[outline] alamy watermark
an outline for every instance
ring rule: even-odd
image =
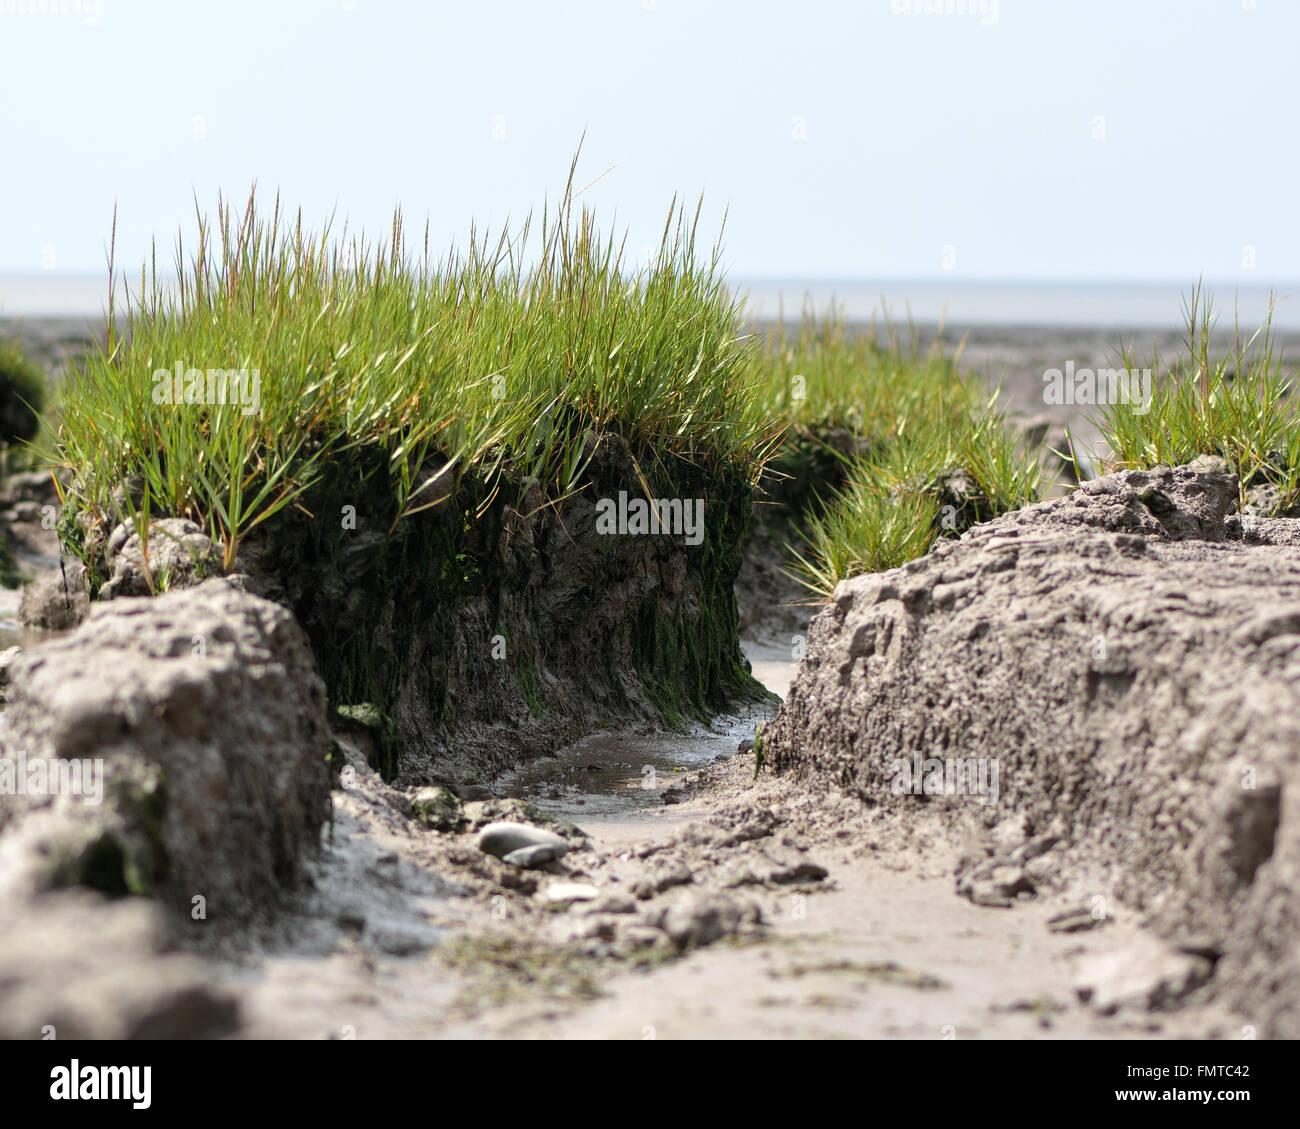
[[[1152,370],[1148,368],[1139,370],[1123,368],[1076,368],[1072,360],[1067,362],[1064,370],[1056,368],[1047,369],[1043,375],[1045,404],[1057,406],[1106,406],[1122,404],[1131,406],[1136,414],[1146,414],[1151,408]]]
[[[37,757],[29,760],[24,750],[20,750],[15,758],[0,758],[0,795],[23,795],[42,796],[65,795],[82,797],[87,805],[96,806],[102,802],[104,789],[104,764],[101,758],[66,759]]]
[[[229,404],[241,406],[243,415],[256,414],[260,409],[260,369],[186,369],[183,363],[178,361],[173,369],[159,369],[154,372],[153,403],[162,405]]]
[[[982,803],[996,805],[1000,789],[1000,766],[997,758],[922,758],[918,752],[910,762],[900,757],[891,763],[892,778],[891,789],[894,795],[910,794],[914,795],[975,796]]]
[[[47,16],[80,17],[87,26],[97,26],[102,22],[103,10],[103,0],[0,0],[0,16]]]
[[[891,11],[894,15],[957,16],[977,16],[981,25],[988,26],[997,24],[999,15],[999,0],[891,0]]]
[[[149,1109],[151,1105],[151,1066],[99,1066],[84,1064],[74,1057],[69,1065],[52,1067],[49,1094],[52,1101],[89,1100],[130,1101],[134,1109]]]
[[[617,499],[603,498],[597,502],[596,532],[600,535],[650,535],[667,533],[683,537],[685,544],[693,547],[702,544],[704,535],[704,499],[648,499],[640,498],[629,499],[626,491],[620,491]]]

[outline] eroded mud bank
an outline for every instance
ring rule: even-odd
[[[309,636],[339,727],[367,733],[366,746],[384,777],[406,783],[480,778],[526,756],[598,728],[637,723],[674,727],[763,696],[739,649],[734,588],[750,513],[751,489],[740,470],[709,470],[678,460],[648,483],[624,441],[611,435],[595,445],[580,491],[560,502],[549,501],[536,485],[503,476],[485,482],[432,464],[420,502],[435,504],[400,520],[384,457],[377,452],[334,461],[300,504],[275,516],[242,545],[236,567],[241,585],[290,609]],[[597,520],[601,499],[643,495],[648,484],[655,498],[683,499],[700,517],[698,530],[673,529],[649,535],[607,533]],[[129,594],[146,586],[122,571],[139,543],[85,520],[62,525],[86,563],[90,590]],[[199,581],[205,571],[176,568],[170,582]]]
[[[1098,904],[1126,906],[1154,924],[1186,966],[1168,992],[1173,999],[1202,985],[1264,1034],[1300,1035],[1300,974],[1294,942],[1300,911],[1297,752],[1300,748],[1300,561],[1296,520],[1239,519],[1237,479],[1217,469],[1157,468],[1097,478],[1073,494],[996,519],[903,568],[845,582],[813,625],[807,657],[776,720],[763,734],[762,749],[777,770],[825,776],[873,805],[907,815],[926,805],[1005,829],[1005,843],[969,860],[961,890],[984,905],[1010,904],[1019,896],[1087,872]],[[986,767],[997,784],[992,797],[970,795]],[[909,769],[923,764],[921,789]]]

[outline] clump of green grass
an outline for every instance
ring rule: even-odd
[[[1007,431],[1004,418],[989,405],[980,408],[972,403],[968,414],[950,420],[937,413],[888,446],[880,455],[862,460],[851,470],[846,484],[823,513],[813,515],[803,533],[807,551],[795,554],[795,573],[816,594],[828,598],[839,582],[857,574],[890,570],[927,553],[941,536],[954,536],[975,524],[1039,499],[1042,471],[1036,453],[1025,451]],[[960,384],[950,395],[970,396],[970,389]]]
[[[0,442],[11,443],[29,440],[36,435],[39,425],[39,413],[44,403],[45,375],[43,368],[26,354],[18,340],[0,338]]]
[[[1041,474],[1039,459],[1010,436],[993,397],[957,367],[962,347],[947,353],[940,334],[923,353],[915,327],[906,345],[895,327],[855,333],[833,312],[822,320],[806,315],[796,336],[780,329],[768,339],[767,407],[789,423],[791,445],[843,432],[851,438],[834,450],[840,487],[824,459],[816,469],[826,505],[812,504],[796,527],[805,549],[792,551],[793,571],[815,593],[827,597],[839,581],[856,574],[893,568],[926,553],[938,537],[1038,499]]]
[[[834,305],[822,315],[806,307],[798,324],[791,328],[783,320],[767,332],[753,359],[766,410],[787,429],[779,451],[769,465],[764,488],[771,499],[785,504],[782,516],[797,528],[819,512],[835,490],[845,483],[851,464],[865,456],[878,456],[920,427],[930,426],[937,414],[956,422],[970,408],[962,397],[950,394],[963,380],[955,365],[962,346],[950,354],[944,346],[941,332],[924,352],[915,325],[906,344],[896,326],[886,323],[881,332],[874,319],[865,327],[849,325]]]
[[[1245,340],[1235,320],[1231,345],[1216,351],[1212,335],[1216,321],[1211,300],[1198,283],[1184,303],[1186,352],[1162,367],[1158,351],[1147,367],[1129,349],[1121,352],[1123,364],[1131,372],[1152,368],[1151,396],[1148,411],[1139,403],[1105,405],[1095,421],[1111,453],[1105,469],[1147,469],[1156,465],[1177,466],[1207,453],[1224,458],[1240,479],[1243,504],[1250,487],[1271,486],[1278,494],[1277,510],[1288,510],[1300,500],[1300,413],[1272,333],[1272,301],[1264,324]]]
[[[891,487],[883,468],[869,463],[857,467],[843,490],[826,512],[813,518],[806,533],[807,553],[796,553],[796,572],[808,587],[819,595],[828,596],[839,581],[864,572],[884,571],[925,554],[933,543],[940,508],[936,498],[920,492],[900,492]]]
[[[961,379],[958,367],[962,344],[951,353],[945,349],[941,332],[923,353],[915,326],[906,344],[897,325],[885,323],[882,331],[874,319],[864,328],[849,326],[840,309],[833,306],[822,315],[805,308],[796,329],[789,328],[783,319],[772,329],[754,359],[766,409],[793,429],[821,434],[832,429],[844,429],[871,446],[906,434],[917,417],[928,418],[938,405],[946,405],[956,414],[967,406],[947,395]]]
[[[776,436],[756,391],[738,305],[722,282],[718,252],[697,256],[698,207],[692,216],[674,202],[655,260],[637,272],[626,269],[622,244],[599,235],[590,212],[574,207],[573,170],[559,209],[491,239],[472,232],[468,247],[435,262],[426,235],[418,253],[410,247],[399,211],[381,245],[326,228],[314,234],[282,211],[278,198],[268,215],[251,195],[242,216],[221,203],[215,225],[200,215],[195,252],[176,246],[177,285],[165,288],[152,264],[120,305],[116,281],[109,314],[124,313],[125,325],[70,378],[59,434],[59,458],[75,470],[70,500],[94,522],[113,520],[113,488],[137,475],[142,487],[130,513],[139,528],[159,514],[188,517],[208,527],[230,566],[249,531],[301,498],[327,460],[361,447],[385,451],[399,521],[446,498],[450,479],[534,481],[552,501],[574,491],[602,433],[617,432],[628,440],[643,485],[680,460],[708,468],[727,465],[755,474]],[[176,367],[259,371],[260,409],[249,414],[238,404],[155,404],[154,372]]]

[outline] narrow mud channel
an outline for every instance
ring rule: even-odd
[[[756,773],[752,751],[736,752],[763,714],[724,720],[693,734],[598,735],[492,782],[497,795],[581,828],[585,842],[545,871],[519,871],[476,851],[474,835],[431,832],[403,814],[407,802],[370,772],[354,749],[334,801],[334,822],[307,897],[257,930],[224,937],[196,923],[186,944],[216,959],[222,982],[241,997],[245,1037],[370,1038],[913,1038],[917,1039],[1232,1036],[1234,1022],[1194,1003],[1173,1014],[1125,1009],[1109,1016],[1080,998],[1081,976],[1098,962],[1128,960],[1148,942],[1136,922],[1119,913],[1085,932],[1052,932],[1048,921],[1086,898],[1086,889],[1064,890],[1001,909],[976,906],[955,893],[954,872],[970,845],[938,819],[893,820],[839,794]],[[769,687],[784,690],[794,665],[760,649],[750,654]]]

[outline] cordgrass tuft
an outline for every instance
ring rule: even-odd
[[[1213,302],[1198,283],[1183,302],[1186,351],[1162,366],[1158,352],[1153,353],[1149,411],[1140,404],[1111,404],[1097,412],[1096,424],[1112,455],[1104,461],[1106,470],[1147,469],[1157,465],[1180,466],[1206,454],[1222,457],[1240,480],[1243,507],[1252,488],[1267,487],[1276,493],[1274,512],[1290,511],[1300,500],[1300,417],[1291,381],[1272,333],[1272,300],[1264,323],[1245,339],[1235,318],[1231,343],[1225,348],[1215,348]],[[1144,367],[1129,349],[1120,354],[1130,373]]]
[[[940,536],[958,534],[972,524],[1037,500],[1041,489],[1041,466],[1036,452],[1026,450],[1007,431],[1006,420],[980,382],[959,370],[961,345],[948,354],[939,335],[923,353],[915,326],[906,345],[895,326],[855,334],[834,311],[821,320],[806,314],[795,337],[780,329],[770,338],[768,404],[790,421],[790,446],[802,437],[841,436],[834,452],[841,465],[841,486],[834,492],[812,483],[814,498],[796,529],[803,546],[792,548],[793,574],[817,595],[827,598],[840,581],[857,574],[891,569],[925,554]],[[787,394],[788,387],[806,392],[802,398]]]
[[[302,498],[327,460],[361,447],[385,451],[397,522],[445,500],[458,480],[529,482],[553,502],[574,491],[602,433],[617,432],[628,441],[645,487],[679,459],[704,469],[730,466],[754,475],[778,435],[757,394],[738,304],[722,282],[718,248],[697,257],[698,207],[693,215],[674,202],[654,261],[634,272],[625,269],[623,245],[599,235],[592,214],[575,206],[571,172],[560,207],[492,239],[472,233],[468,246],[439,261],[410,248],[400,212],[380,245],[327,227],[313,234],[275,203],[267,214],[252,193],[242,214],[221,203],[215,225],[200,214],[194,253],[177,241],[175,288],[160,283],[155,263],[141,270],[138,288],[123,287],[113,268],[108,339],[69,380],[58,438],[58,459],[75,470],[69,499],[91,525],[121,519],[113,491],[124,481],[139,479],[138,496],[129,497],[129,518],[142,530],[158,515],[186,517],[206,526],[230,568],[249,531]],[[156,371],[256,371],[261,395],[255,412],[244,403],[156,403]]]

